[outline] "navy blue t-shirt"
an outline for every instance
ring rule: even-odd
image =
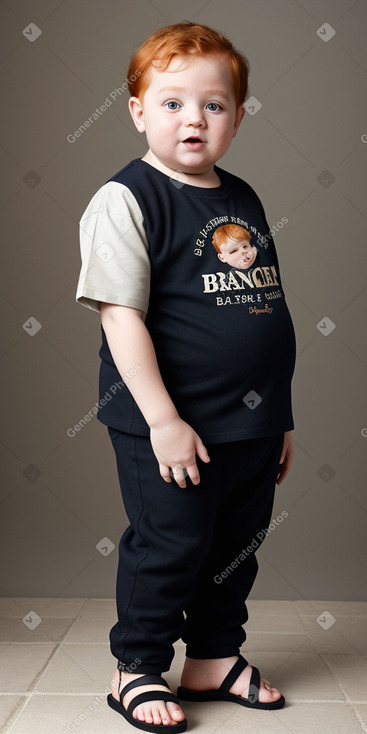
[[[291,383],[295,361],[295,334],[282,287],[277,256],[261,202],[252,188],[241,179],[215,166],[222,185],[215,188],[203,188],[181,183],[137,158],[109,180],[128,188],[139,206],[146,235],[151,271],[149,302],[145,324],[151,335],[163,381],[180,416],[208,443],[226,442],[278,434],[294,428],[291,404]],[[127,387],[139,366],[134,367],[123,383],[113,360],[102,326],[102,337],[100,375],[100,400],[98,418],[104,424],[128,433],[149,436],[150,429]],[[231,244],[234,234],[241,239],[241,227],[251,250],[250,258],[234,265],[220,259],[213,243],[213,237]]]

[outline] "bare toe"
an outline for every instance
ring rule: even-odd
[[[185,719],[185,715],[181,707],[177,704],[171,701],[170,701],[166,703],[166,704],[168,712],[173,720],[176,722],[182,721]]]

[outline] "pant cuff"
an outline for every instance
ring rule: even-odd
[[[197,659],[218,659],[227,657],[238,656],[240,652],[239,646],[235,646],[230,646],[222,647],[216,646],[215,650],[212,648],[197,647],[193,647],[187,646],[186,651],[186,657]]]
[[[143,661],[137,662],[136,659],[132,662],[126,661],[122,661],[119,659],[117,659],[117,667],[123,676],[125,672],[126,673],[147,674],[152,674],[161,675],[163,671],[168,671],[170,667],[170,663],[146,664]]]

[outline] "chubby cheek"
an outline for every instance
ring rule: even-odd
[[[163,118],[157,114],[153,115],[145,116],[145,125],[147,138],[153,140],[157,140],[167,135],[170,131],[171,127],[168,120],[163,117]]]
[[[227,122],[224,122],[218,125],[216,129],[216,138],[220,141],[222,145],[229,144],[231,143],[233,136],[233,126],[232,121],[227,120]]]

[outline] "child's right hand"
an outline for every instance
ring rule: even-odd
[[[150,438],[153,450],[159,464],[159,470],[162,477],[166,482],[172,482],[170,468],[179,487],[186,488],[184,470],[185,469],[193,484],[197,485],[201,481],[196,461],[196,454],[207,464],[210,460],[206,448],[197,433],[187,423],[177,416],[169,421],[150,427]]]

